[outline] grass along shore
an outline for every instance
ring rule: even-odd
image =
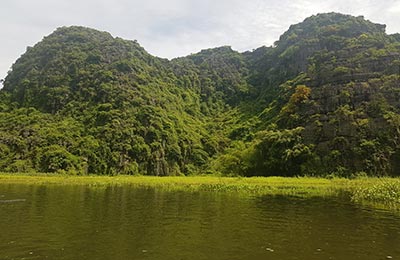
[[[144,187],[152,187],[167,190],[201,191],[220,192],[232,192],[245,195],[280,195],[306,197],[337,196],[343,195],[349,197],[353,202],[370,204],[377,207],[400,210],[400,178],[361,178],[351,179],[335,178],[331,179],[308,177],[289,178],[283,177],[254,177],[250,178],[206,176],[180,177],[129,176],[81,176],[59,175],[40,174],[34,175],[10,174],[0,174],[0,184],[30,184],[63,185],[82,185],[95,186],[118,185],[130,185]]]

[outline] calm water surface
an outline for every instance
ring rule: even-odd
[[[169,192],[152,189],[126,187],[106,187],[98,188],[78,186],[8,185],[0,184],[0,259],[91,259],[95,260],[110,259],[116,260],[143,259],[161,260],[234,259],[264,260],[273,259],[281,260],[292,259],[336,259],[340,260],[353,259],[373,260],[386,259],[400,259],[400,216],[389,212],[373,210],[336,199],[302,199],[286,197],[256,197],[246,198],[227,194],[200,192],[196,193],[182,192]]]

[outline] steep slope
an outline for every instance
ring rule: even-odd
[[[23,165],[23,170],[52,171],[62,170],[106,174],[122,173],[131,174],[140,172],[157,175],[166,175],[188,173],[204,164],[216,150],[218,145],[213,143],[204,126],[206,121],[200,114],[200,104],[198,90],[181,86],[181,82],[175,75],[168,61],[153,57],[135,42],[114,38],[109,34],[82,27],[70,27],[59,29],[25,53],[13,66],[12,72],[6,78],[2,92],[8,95],[14,107],[21,108],[6,112],[1,123],[2,133],[7,134],[1,141],[7,154],[2,169],[8,171],[15,170],[14,164]],[[51,131],[58,132],[56,121],[62,123],[67,117],[73,131],[71,138],[51,138],[49,134],[41,135],[40,130],[45,127],[49,127]],[[34,125],[28,118],[36,115],[50,118],[54,125],[48,126],[47,121],[43,122],[39,120],[37,128],[33,129]],[[22,125],[15,130],[9,118],[20,117],[20,113],[29,117],[20,119]],[[27,144],[29,137],[39,137],[45,141]],[[81,152],[89,145],[90,156]],[[80,138],[92,140],[74,143]],[[62,137],[62,131],[71,129],[65,129],[55,134]]]
[[[384,33],[385,26],[371,23],[360,18],[348,17],[335,14],[327,14],[337,23],[319,27],[318,42],[322,48],[309,57],[305,71],[307,78],[303,83],[309,87],[310,92],[302,98],[293,98],[300,88],[297,88],[289,101],[281,111],[281,124],[285,127],[294,127],[301,126],[305,128],[303,135],[305,142],[314,146],[314,152],[318,157],[318,167],[315,171],[335,172],[342,174],[360,171],[372,174],[394,173],[398,171],[397,167],[398,147],[395,133],[397,127],[394,123],[399,111],[399,101],[396,97],[399,90],[399,70],[400,46],[399,42]],[[325,16],[314,18],[324,25]],[[304,26],[308,26],[306,20]]]
[[[346,176],[356,173],[378,175],[399,173],[400,113],[400,36],[385,34],[385,25],[375,24],[360,17],[331,13],[309,17],[301,23],[291,26],[272,47],[262,47],[251,52],[239,53],[226,46],[207,50],[170,61],[151,56],[136,42],[114,38],[110,34],[82,27],[63,27],[46,37],[17,60],[8,76],[0,93],[0,171],[31,171],[112,174],[133,174],[170,175],[209,172],[238,175],[297,175],[308,174],[323,175],[332,174]]]
[[[250,62],[254,60],[254,81],[260,83],[258,98],[269,100],[273,99],[259,117],[267,118],[267,124],[262,125],[266,131],[260,131],[250,145],[239,145],[241,152],[235,149],[228,156],[233,163],[240,162],[240,167],[227,167],[237,169],[245,175],[274,175],[277,171],[284,175],[311,174],[325,174],[348,175],[358,172],[376,175],[383,174],[396,174],[398,170],[399,147],[397,134],[400,102],[398,98],[399,86],[400,45],[396,36],[385,35],[385,25],[374,24],[361,18],[333,13],[312,16],[299,24],[291,26],[281,37],[274,48],[262,48],[252,53],[245,54]]]

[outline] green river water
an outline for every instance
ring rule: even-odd
[[[400,259],[400,215],[389,211],[382,211],[356,205],[344,199],[332,198],[317,198],[305,199],[290,197],[261,197],[239,196],[225,193],[199,192],[171,192],[148,188],[137,188],[128,186],[102,187],[45,185],[18,185],[0,184],[0,259],[61,259],[82,260],[86,259],[101,260],[105,259],[122,260],[136,259],[167,260],[184,260],[211,259],[232,260],[236,259],[263,260],[274,259],[278,260],[295,259],[313,260],[318,259],[335,259],[339,260],[354,259],[372,260],[385,259]]]

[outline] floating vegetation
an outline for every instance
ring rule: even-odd
[[[376,181],[369,185],[361,185],[354,189],[352,193],[352,200],[356,202],[366,202],[380,206],[400,209],[400,179],[375,179]]]
[[[243,195],[276,195],[285,196],[308,197],[347,196],[354,202],[373,204],[380,207],[395,209],[400,209],[400,179],[396,178],[360,178],[352,179],[338,178],[328,179],[324,178],[302,177],[289,178],[281,177],[254,177],[250,178],[232,177],[205,176],[183,177],[127,176],[80,176],[58,175],[39,174],[35,175],[22,175],[2,174],[0,177],[0,183],[7,184],[40,184],[63,185],[85,185],[98,188],[111,185],[130,185],[140,187],[156,188],[171,191],[188,191],[195,192],[199,191],[214,192],[228,192]]]

